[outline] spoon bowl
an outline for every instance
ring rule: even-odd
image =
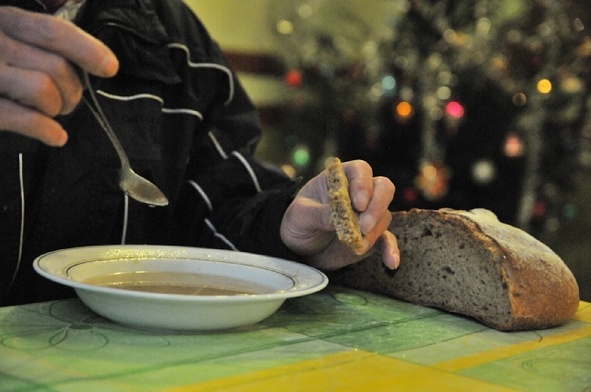
[[[168,205],[168,200],[158,187],[138,174],[129,166],[122,165],[121,169],[119,171],[119,187],[128,195],[139,202],[153,206],[164,206]]]
[[[121,167],[119,171],[119,186],[127,195],[140,202],[153,206],[164,206],[168,205],[168,200],[161,190],[151,182],[143,177],[137,174],[131,167],[129,159],[124,149],[115,133],[111,127],[99,104],[94,92],[91,86],[88,74],[84,71],[82,71],[85,86],[89,93],[92,103],[84,97],[82,98],[89,109],[109,138],[118,155],[121,162]]]

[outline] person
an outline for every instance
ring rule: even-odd
[[[195,14],[180,0],[0,0],[0,130],[0,285],[2,305],[42,301],[73,295],[69,291],[37,275],[31,262],[41,254],[58,249],[95,244],[168,244],[230,249],[292,259],[323,270],[335,270],[362,259],[371,250],[380,246],[385,267],[396,268],[400,258],[395,236],[386,230],[391,219],[388,207],[394,195],[394,184],[387,178],[374,176],[371,167],[363,161],[344,162],[354,206],[359,212],[365,247],[356,254],[339,242],[331,225],[324,171],[303,185],[274,167],[253,157],[261,132],[256,111],[219,49]],[[105,114],[121,140],[135,171],[155,183],[171,201],[167,207],[151,207],[128,198],[118,187],[117,172],[120,164],[112,146],[87,108],[80,104],[84,91],[79,70],[88,72]]]

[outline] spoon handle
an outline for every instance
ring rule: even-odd
[[[121,143],[109,123],[101,107],[91,86],[88,74],[86,71],[82,71],[85,87],[89,92],[92,103],[83,96],[83,100],[89,109],[109,138],[117,153],[120,159],[122,167],[130,167],[130,162]]]

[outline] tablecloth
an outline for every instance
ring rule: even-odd
[[[114,324],[95,314],[75,299],[0,308],[0,391],[7,391],[314,391],[427,391],[431,390],[476,391],[591,391],[591,303],[581,302],[576,316],[564,326],[543,330],[506,333],[491,329],[474,320],[435,309],[411,304],[375,294],[330,285],[326,289],[316,294],[287,301],[277,313],[257,324],[230,331],[180,334],[137,330]]]

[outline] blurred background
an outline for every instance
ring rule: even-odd
[[[398,188],[391,210],[450,207],[460,209],[486,208],[496,213],[501,221],[523,228],[555,250],[565,261],[580,282],[581,298],[591,302],[591,9],[583,0],[186,0],[221,46],[259,110],[265,135],[257,152],[261,158],[281,166],[289,175],[309,178],[321,170],[327,157],[337,155],[344,160],[362,158],[372,163],[376,174],[390,177]]]

